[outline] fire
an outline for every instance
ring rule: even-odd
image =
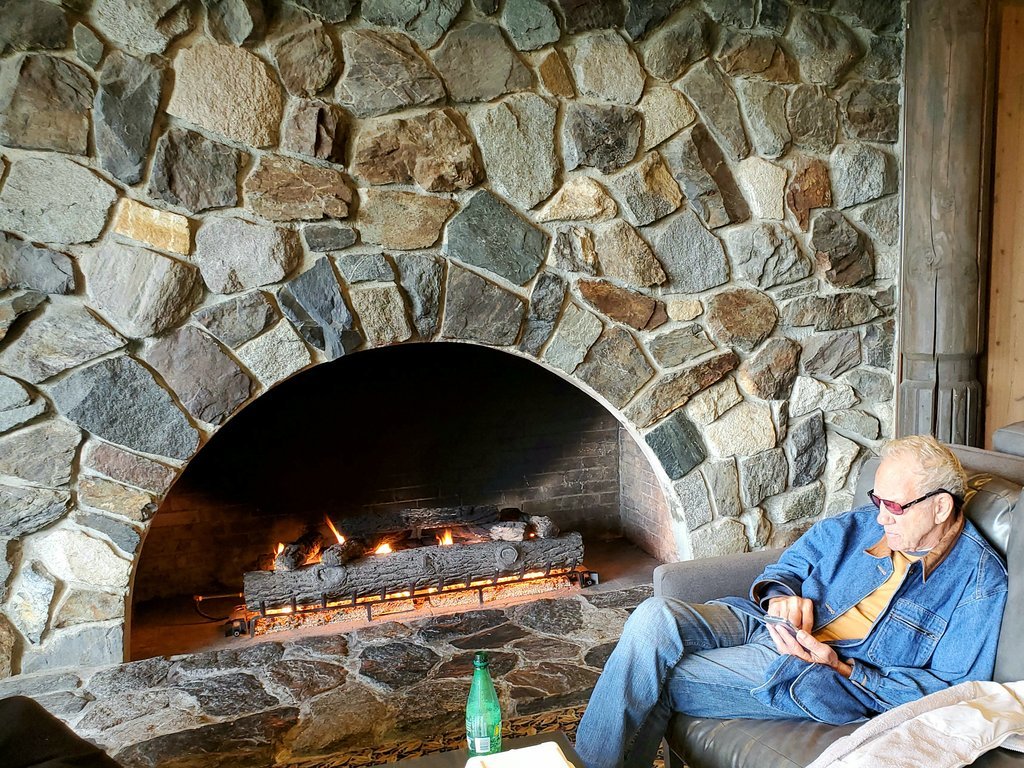
[[[451,546],[453,543],[453,539],[452,534],[450,529],[445,529],[441,536],[436,537],[439,545],[442,546]]]
[[[275,554],[275,556],[280,555],[283,551],[285,547],[284,543],[280,542],[279,542],[276,549]]]
[[[374,554],[378,554],[378,555],[391,553],[393,550],[388,542],[384,542],[375,549]]]
[[[340,533],[333,523],[329,517],[325,515],[325,521],[337,540],[338,544],[344,544],[346,540],[344,536]]]

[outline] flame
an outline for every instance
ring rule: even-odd
[[[442,536],[436,537],[439,545],[442,546],[451,546],[453,543],[453,539],[452,534],[450,529],[445,529]]]
[[[374,552],[376,554],[387,554],[392,552],[393,550],[388,542],[384,542],[377,547]]]
[[[344,544],[346,540],[344,536],[340,533],[333,523],[329,517],[325,515],[325,521],[337,540],[338,544]]]
[[[283,551],[285,547],[284,543],[280,542],[279,542],[276,549],[275,554],[275,556],[280,555]]]

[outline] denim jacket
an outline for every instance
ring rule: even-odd
[[[924,579],[921,561],[912,563],[904,580],[865,638],[831,643],[842,660],[855,660],[850,680],[826,666],[783,654],[767,669],[764,683],[751,692],[759,700],[794,716],[837,725],[856,721],[957,683],[991,678],[1007,591],[1007,569],[1001,558],[968,520],[948,555]],[[778,562],[767,567],[751,586],[750,599],[728,598],[721,600],[744,612],[763,612],[765,593],[798,595],[814,601],[816,632],[876,590],[893,572],[892,560],[868,552],[884,533],[876,520],[877,510],[868,506],[819,522],[783,553]]]

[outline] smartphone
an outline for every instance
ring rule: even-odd
[[[764,614],[763,619],[764,623],[778,626],[782,626],[788,629],[794,636],[798,631],[797,627],[791,623],[787,618]]]

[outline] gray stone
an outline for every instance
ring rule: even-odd
[[[250,396],[254,388],[252,379],[238,365],[211,337],[194,327],[186,325],[157,340],[144,354],[145,361],[155,369],[174,392],[185,409],[195,418],[211,424],[220,424],[233,414]]]
[[[900,220],[899,201],[897,196],[891,196],[865,207],[860,213],[860,220],[871,236],[882,245],[893,246],[898,245],[900,230]]]
[[[7,679],[0,681],[0,697],[5,698],[12,695],[21,695],[28,696],[33,698],[55,692],[71,692],[79,688],[81,684],[81,677],[73,671],[27,676],[18,676],[12,679]]]
[[[63,517],[67,513],[71,500],[70,493],[63,490],[17,487],[0,484],[0,536],[11,538],[19,538],[42,529]]]
[[[657,28],[678,6],[682,4],[683,0],[627,0],[626,16],[624,26],[632,40],[639,41],[650,31]]]
[[[295,102],[286,114],[281,145],[284,150],[339,164],[345,163],[345,145],[348,129],[348,122],[346,114],[340,107],[316,100]]]
[[[497,12],[498,8],[498,0],[473,0],[473,5],[479,13],[486,15],[491,15]]]
[[[750,77],[783,83],[793,83],[798,81],[796,63],[794,59],[788,56],[779,38],[770,36],[737,31],[730,31],[723,34],[715,57],[725,74],[734,77],[746,78]]]
[[[74,271],[71,260],[68,256],[49,249],[35,246],[28,242],[16,238],[8,233],[0,232],[0,290],[15,288],[25,289],[50,294],[66,294],[74,292],[76,284]]]
[[[71,471],[77,448],[83,438],[78,429],[60,420],[50,420],[23,429],[0,438],[0,474],[18,478],[27,482],[50,487],[56,487],[68,484],[71,478]]]
[[[832,198],[835,205],[840,208],[848,208],[858,204],[871,201],[896,191],[898,184],[897,171],[892,156],[876,147],[859,143],[849,143],[836,146],[831,155]]]
[[[270,47],[282,83],[290,94],[300,97],[308,97],[317,94],[337,77],[340,66],[330,37],[322,24],[303,26],[271,40]]]
[[[795,424],[790,426],[786,441],[792,470],[791,483],[793,487],[805,486],[818,479],[825,468],[827,455],[824,422],[821,411],[815,411],[812,415]]]
[[[741,288],[721,292],[712,297],[706,304],[707,326],[710,333],[720,344],[733,346],[750,352],[773,331],[778,318],[778,313],[774,304],[768,296],[755,290]]]
[[[16,292],[0,300],[0,340],[4,339],[11,327],[20,316],[31,312],[46,300],[46,295],[33,291]]]
[[[125,340],[106,325],[97,320],[81,306],[75,304],[46,305],[40,315],[0,352],[0,370],[29,382],[38,383],[56,374],[124,346]]]
[[[760,27],[769,31],[781,34],[785,32],[790,18],[790,9],[784,0],[762,0],[758,19],[758,23]]]
[[[448,256],[492,272],[517,285],[524,285],[535,275],[544,260],[551,238],[544,232],[522,219],[516,211],[487,190],[481,190],[475,194],[463,208],[448,223],[444,252]]]
[[[798,86],[791,92],[787,106],[786,115],[793,141],[797,147],[822,154],[830,152],[836,144],[836,135],[838,131],[838,104],[819,86],[803,84]]]
[[[94,89],[92,80],[83,69],[62,59],[43,54],[25,54],[6,61],[0,69],[0,143],[7,146],[34,149],[49,149],[80,155],[87,154],[90,123],[89,115]]]
[[[324,352],[329,360],[336,359],[352,352],[362,344],[363,338],[355,326],[355,320],[343,296],[329,257],[322,257],[316,261],[312,268],[292,279],[279,290],[278,297],[282,311],[309,344]]]
[[[34,561],[22,567],[11,588],[11,597],[6,610],[7,614],[24,637],[33,645],[38,645],[48,622],[50,610],[56,587],[55,580],[40,563]]]
[[[364,648],[359,658],[359,674],[394,690],[400,689],[422,680],[441,660],[439,656],[428,648],[407,642],[396,642],[379,645],[371,645]]]
[[[585,360],[575,370],[574,375],[602,395],[616,408],[623,408],[642,386],[653,377],[655,373],[633,336],[623,328],[613,327],[604,332],[590,349]]]
[[[674,413],[645,435],[645,439],[671,480],[677,480],[683,477],[704,460],[707,455],[702,437],[697,427],[680,410]]]
[[[799,242],[787,228],[780,224],[762,222],[745,228],[732,230],[726,237],[726,244],[733,264],[739,275],[749,282],[761,288],[768,288],[801,280],[809,276],[813,270],[811,262],[801,248]]]
[[[394,256],[399,275],[399,282],[408,297],[412,320],[421,339],[430,339],[437,330],[441,285],[444,278],[444,262],[439,258],[426,254],[415,254],[401,253]]]
[[[793,299],[782,306],[782,321],[786,326],[806,326],[813,325],[818,331],[843,329],[868,322],[883,315],[881,310],[873,304],[868,296],[858,293],[842,293],[826,296],[810,296]]]
[[[767,341],[750,357],[745,360],[738,371],[737,378],[742,387],[753,396],[766,400],[786,400],[789,396],[793,383],[798,372],[797,365],[800,355],[800,345],[789,339],[772,338]]]
[[[92,303],[106,315],[120,332],[131,337],[140,338],[158,333],[181,322],[198,302],[202,292],[202,284],[198,270],[190,264],[167,257],[150,250],[108,241],[99,250],[81,257],[80,262]]]
[[[808,82],[834,88],[842,78],[864,54],[861,45],[854,33],[844,24],[833,16],[800,10],[794,16],[789,34],[790,47],[800,62],[802,77]]]
[[[458,102],[488,101],[507,93],[529,89],[533,79],[530,69],[522,62],[503,36],[499,27],[493,24],[474,22],[451,32],[431,55],[435,66],[441,75],[452,100]]]
[[[892,400],[894,389],[893,381],[889,373],[860,368],[852,371],[845,376],[846,382],[850,384],[863,401],[886,402]]]
[[[5,432],[30,420],[43,413],[46,409],[47,405],[44,399],[28,392],[22,384],[11,378],[0,375],[0,433]]]
[[[810,336],[803,341],[803,351],[802,358],[804,371],[811,376],[833,378],[861,364],[861,357],[859,335],[854,331],[832,334],[818,334]]]
[[[377,347],[407,341],[413,335],[413,327],[407,319],[405,301],[399,287],[393,284],[370,286],[353,289],[350,293],[354,311],[359,318],[361,327],[370,346]]]
[[[772,526],[761,508],[757,507],[751,509],[747,509],[740,515],[739,520],[745,527],[748,545],[752,550],[764,548],[768,544],[772,531]]]
[[[741,457],[738,462],[740,481],[741,498],[744,505],[750,507],[758,506],[765,498],[782,492],[786,487],[789,470],[787,459],[782,448],[774,448],[746,457]]]
[[[624,9],[621,0],[556,0],[565,21],[566,32],[571,35],[590,30],[624,26]]]
[[[155,688],[166,684],[171,663],[165,659],[157,657],[128,663],[100,671],[93,675],[85,687],[88,692],[97,698],[108,699],[125,693]]]
[[[192,25],[190,4],[181,0],[93,0],[92,17],[101,33],[106,37],[126,47],[146,53],[163,53],[172,40],[188,31]]]
[[[117,446],[90,439],[82,450],[80,466],[85,471],[105,476],[117,481],[123,482],[158,495],[166,493],[178,475],[175,469],[147,458],[127,451]]]
[[[64,12],[59,6],[40,0],[0,0],[0,55],[5,55],[11,51],[38,50],[38,49],[59,50],[67,47],[69,35],[69,24]]]
[[[147,369],[130,357],[120,356],[106,359],[73,372],[49,388],[52,400],[62,415],[98,437],[141,452],[184,460],[190,457],[198,447],[199,435],[165,390],[159,386]]]
[[[855,229],[839,211],[829,210],[817,217],[813,223],[811,243],[815,251],[817,261],[829,283],[837,287],[851,287],[865,283],[872,279],[874,275],[873,257],[868,239]]]
[[[642,117],[639,111],[631,107],[595,105],[572,101],[566,103],[562,134],[563,153],[566,172],[581,166],[596,167],[605,174],[625,166],[635,158],[640,141]]]
[[[443,36],[464,4],[464,0],[427,0],[423,2],[416,0],[363,0],[361,8],[362,19],[372,24],[398,29],[411,37],[423,48],[431,48]]]
[[[444,98],[445,92],[442,82],[417,51],[409,39],[400,34],[376,32],[369,30],[349,30],[342,33],[343,56],[345,63],[345,71],[336,88],[335,99],[358,118],[381,115],[407,107],[431,104]]]
[[[251,52],[232,46],[204,43],[188,48],[180,48],[174,61],[175,81],[171,99],[166,109],[168,113],[208,130],[252,147],[264,147],[276,144],[283,111],[283,98],[280,87],[266,64]]]
[[[219,42],[239,46],[262,38],[266,30],[266,16],[263,5],[263,0],[203,0],[206,11],[206,27],[208,34]]]
[[[358,254],[347,254],[335,257],[335,262],[345,282],[351,284],[366,282],[390,282],[395,280],[395,271],[382,253],[360,253]]]
[[[895,83],[855,81],[846,84],[838,93],[844,130],[847,138],[891,143],[895,143],[899,136],[899,115],[900,111],[899,96],[900,86]]]
[[[100,76],[100,88],[96,95],[93,111],[95,123],[95,143],[102,167],[113,176],[127,184],[134,184],[141,180],[145,166],[155,114],[160,100],[163,73],[159,67],[148,61],[129,56],[119,51],[114,51],[107,58]]]
[[[832,493],[842,490],[850,477],[850,473],[861,451],[861,446],[854,442],[830,430],[826,436],[827,450],[826,487]]]
[[[200,711],[207,716],[220,717],[245,714],[252,709],[262,710],[279,704],[279,700],[267,692],[260,681],[254,676],[246,673],[231,673],[183,683],[179,687],[198,701]]]
[[[692,208],[711,229],[748,219],[750,212],[746,202],[718,145],[703,125],[697,124],[667,144],[664,149],[664,155],[675,179],[679,182]]]
[[[757,3],[753,0],[702,0],[702,5],[710,17],[716,22],[724,25],[745,28],[750,28],[754,25],[757,14]]]
[[[101,62],[104,52],[104,45],[92,29],[82,23],[77,23],[73,30],[73,38],[76,54],[80,61],[95,70]],[[48,5],[48,3],[39,3]]]
[[[543,98],[532,93],[508,97],[496,106],[471,113],[469,122],[477,139],[490,182],[494,189],[522,209],[531,209],[554,192],[559,165],[554,152],[556,108]]]
[[[776,447],[777,435],[773,422],[771,408],[766,404],[743,401],[726,411],[721,417],[704,428],[704,438],[711,454],[720,457],[726,457],[734,455],[749,456]]]
[[[354,4],[353,0],[288,0],[291,4],[303,9],[326,22],[333,23],[345,21],[352,12]]]
[[[663,268],[648,245],[632,226],[621,220],[617,220],[600,231],[593,243],[593,249],[600,264],[601,273],[631,285],[647,287],[664,283],[667,277]],[[592,274],[593,266],[576,252],[575,241],[570,232],[559,231],[559,240],[568,239],[568,243],[556,243],[559,267]]]
[[[846,409],[857,403],[857,398],[852,388],[845,384],[838,383],[828,384],[807,376],[799,376],[794,386],[789,406],[790,416],[794,419],[819,409],[825,412]]]
[[[591,275],[597,274],[598,255],[595,245],[595,240],[590,230],[581,226],[563,226],[557,230],[551,253],[555,266],[565,271]],[[609,241],[630,246],[629,257],[639,264],[649,263],[644,252],[649,251],[649,247],[629,225],[622,221],[621,228],[629,227],[631,234],[625,234],[621,237],[615,237]],[[621,226],[614,223],[605,233],[612,233]],[[611,258],[615,259],[618,254],[613,254]]]
[[[857,25],[876,32],[899,32],[903,21],[902,6],[897,3],[892,3],[885,0],[837,0],[833,8],[833,13],[851,17]]]
[[[509,611],[509,618],[517,624],[540,633],[557,637],[567,637],[583,629],[585,625],[581,602],[573,599],[565,600],[542,599],[518,606]]]
[[[442,335],[446,338],[477,341],[495,346],[506,346],[514,344],[518,338],[525,314],[524,301],[517,296],[470,271],[451,264],[448,274]]]
[[[302,237],[308,249],[315,252],[338,251],[349,247],[355,243],[357,238],[357,233],[351,226],[335,222],[324,222],[304,226],[302,230]]]
[[[671,510],[674,518],[686,524],[687,530],[691,531],[710,522],[714,514],[705,479],[699,470],[694,470],[673,485],[679,498],[678,509],[674,504]],[[680,518],[678,512],[682,513]]]
[[[285,277],[298,263],[301,252],[295,233],[278,227],[255,224],[239,219],[206,220],[195,236],[194,258],[208,287],[216,293],[233,293],[276,282]]]
[[[789,147],[792,139],[786,116],[786,103],[787,93],[781,86],[759,80],[735,80],[735,85],[746,121],[750,138],[759,155],[769,158],[777,158],[783,155]]]
[[[79,511],[74,516],[75,522],[84,527],[100,533],[109,538],[112,543],[125,553],[132,556],[137,552],[141,541],[141,534],[132,526],[102,514],[90,513]]]
[[[682,193],[660,154],[652,151],[640,163],[624,171],[611,181],[610,186],[620,202],[623,211],[630,223],[637,226],[649,224],[677,210],[682,202]]]
[[[704,464],[701,470],[707,484],[718,515],[726,517],[739,517],[742,511],[739,495],[739,487],[738,476],[735,458],[729,458],[709,461]]]
[[[22,232],[33,240],[56,244],[89,242],[97,238],[105,226],[108,212],[118,195],[113,187],[85,168],[61,156],[25,157],[12,162],[5,182],[0,191],[0,229]]]
[[[265,333],[239,347],[236,351],[239,360],[268,388],[307,367],[312,361],[309,349],[293,328],[288,322],[282,321]]]
[[[683,211],[655,229],[651,243],[654,251],[668,276],[667,286],[677,293],[697,293],[725,283],[729,278],[729,269],[722,242],[704,227],[691,209]]]
[[[822,513],[825,497],[824,487],[820,481],[773,496],[765,500],[764,507],[767,514],[772,523],[776,525],[782,525],[798,520],[815,517]]]
[[[263,332],[277,321],[280,316],[277,309],[264,293],[258,291],[254,291],[223,302],[196,311],[193,315],[195,319],[229,347],[235,348]]]
[[[861,410],[851,409],[843,409],[830,412],[825,416],[825,420],[828,425],[839,432],[844,433],[852,437],[870,441],[877,440],[881,430],[878,418]]]
[[[718,519],[700,530],[693,532],[691,536],[691,545],[694,558],[716,557],[731,554],[741,553],[747,551],[747,538],[745,526],[740,521],[729,519]]]
[[[687,403],[691,396],[712,386],[737,367],[739,361],[734,352],[730,351],[715,355],[662,378],[646,390],[643,396],[634,403],[626,413],[627,417],[640,428],[644,428],[675,411]]]
[[[353,195],[343,172],[281,155],[262,155],[257,167],[245,178],[244,187],[248,207],[260,216],[273,221],[291,221],[308,219],[341,218],[348,216]]]
[[[895,341],[895,323],[891,319],[884,322],[868,325],[864,330],[863,350],[864,362],[869,365],[887,370],[892,370]]]
[[[694,323],[688,326],[661,334],[651,339],[647,344],[649,350],[659,364],[664,367],[673,367],[698,357],[716,348],[699,324]]]
[[[680,77],[690,65],[707,56],[710,51],[710,26],[707,16],[697,9],[689,8],[673,16],[669,21],[658,28],[641,47],[645,68],[656,78],[666,81],[673,81]]]
[[[869,50],[856,69],[857,74],[869,80],[895,80],[901,75],[903,64],[903,41],[901,37],[876,37],[871,40]]]
[[[235,206],[238,202],[236,178],[243,163],[244,154],[226,145],[207,138],[198,133],[172,126],[158,141],[147,191],[149,195],[185,209],[194,214],[212,208]]]
[[[501,22],[516,48],[522,51],[534,50],[558,41],[560,34],[558,22],[551,8],[541,0],[506,0],[502,11]]]
[[[582,309],[570,302],[566,307],[553,338],[544,353],[543,360],[567,373],[573,373],[586,356],[588,351],[601,334],[603,326],[600,320],[592,313]]]
[[[545,271],[538,276],[531,293],[526,325],[519,349],[527,354],[537,356],[552,334],[567,293],[567,285],[564,279],[553,273]]]
[[[693,67],[681,79],[679,87],[694,105],[719,143],[733,160],[741,160],[750,154],[750,145],[744,130],[737,99],[727,80],[720,71],[710,60],[707,59]]]
[[[643,92],[645,76],[635,54],[622,37],[614,31],[606,30],[589,34],[575,41],[572,63],[577,88],[582,96],[596,98],[602,101],[620,104],[636,104]]]

